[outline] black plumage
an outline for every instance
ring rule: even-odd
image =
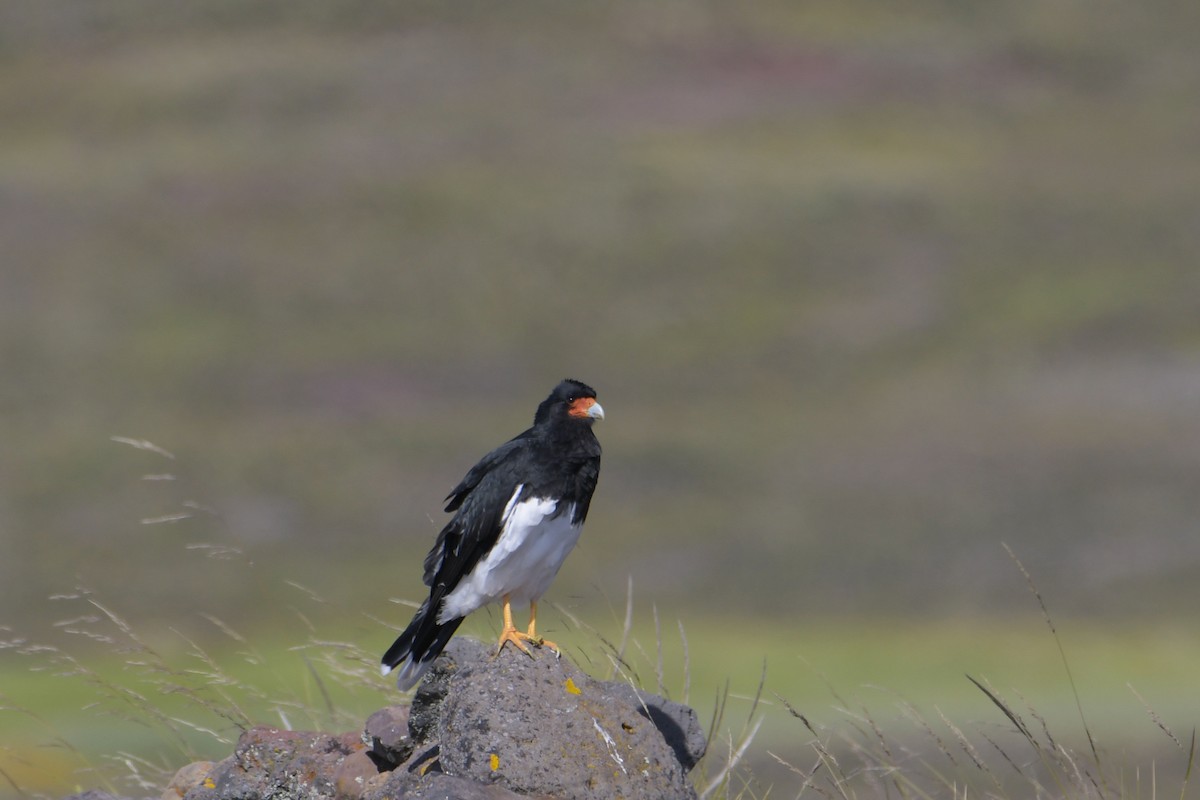
[[[536,604],[577,539],[587,516],[599,473],[601,448],[592,430],[593,421],[604,418],[594,390],[575,380],[563,380],[538,407],[533,426],[484,456],[449,493],[445,510],[454,513],[425,559],[423,579],[430,591],[414,618],[381,659],[384,674],[400,665],[397,683],[404,690],[414,685],[470,612],[498,599],[504,602],[504,628],[499,645],[509,640],[524,651],[523,641],[544,642],[536,636]],[[511,622],[509,599],[531,603],[531,621],[528,633],[517,632]]]

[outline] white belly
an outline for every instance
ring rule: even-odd
[[[480,560],[472,571],[444,599],[437,618],[440,623],[462,617],[507,595],[515,605],[538,600],[549,587],[569,553],[577,543],[583,525],[572,524],[573,508],[568,508],[552,518],[557,508],[557,501],[543,498],[523,498],[518,501],[523,486],[517,489],[502,518],[502,531],[491,551]]]

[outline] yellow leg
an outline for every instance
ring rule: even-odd
[[[503,621],[503,627],[499,639],[496,655],[498,655],[506,642],[512,642],[515,647],[527,655],[531,655],[527,647],[523,644],[522,639],[529,638],[514,627],[509,595],[504,595],[502,599]]]
[[[530,622],[526,636],[528,640],[539,646],[545,646],[559,653],[559,649],[556,644],[537,635],[536,631],[537,601],[531,601],[530,606]]]
[[[536,631],[537,602],[530,602],[530,621],[527,633],[523,633],[517,630],[513,622],[510,599],[510,595],[504,595],[502,599],[503,627],[499,639],[496,655],[500,653],[505,643],[510,642],[521,651],[528,655],[532,655],[523,642],[530,642],[539,647],[546,646],[558,654],[559,650],[557,645],[538,636]]]

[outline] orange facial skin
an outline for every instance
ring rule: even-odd
[[[589,411],[597,402],[595,398],[585,397],[574,399],[570,405],[568,413],[571,416],[579,418],[588,418],[591,416]]]

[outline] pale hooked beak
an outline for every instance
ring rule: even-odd
[[[588,417],[598,420],[603,420],[605,416],[602,406],[597,402],[593,402],[593,404],[588,408],[586,413]]]

